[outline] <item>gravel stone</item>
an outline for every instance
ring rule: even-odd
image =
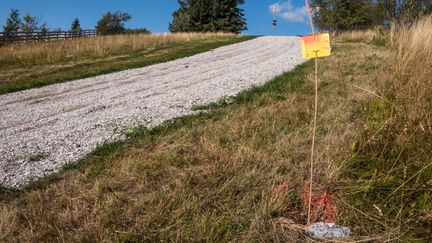
[[[351,236],[351,231],[348,227],[344,227],[337,225],[333,223],[325,223],[319,222],[321,223],[316,223],[309,226],[306,230],[313,238],[318,239],[335,239],[346,238]]]
[[[169,119],[195,113],[191,109],[193,105],[202,105],[216,101],[223,97],[230,97],[252,87],[261,85],[279,75],[290,70],[305,61],[301,55],[300,41],[298,37],[261,37],[248,41],[223,47],[201,54],[165,63],[88,78],[0,96],[0,172],[0,186],[20,188],[31,181],[60,170],[65,164],[76,161],[95,149],[97,145],[123,138],[122,129],[140,124],[146,124],[150,127],[154,127]],[[44,157],[37,161],[31,161],[30,157],[41,153]]]

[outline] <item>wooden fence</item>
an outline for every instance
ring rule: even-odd
[[[75,38],[86,37],[90,37],[97,36],[97,30],[81,30],[80,32],[62,31],[35,32],[18,32],[10,33],[0,32],[0,42],[6,42],[27,41],[40,41],[57,40],[61,40]]]

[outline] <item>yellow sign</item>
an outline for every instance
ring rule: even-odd
[[[329,33],[324,33],[326,34],[322,34],[310,35],[301,37],[302,53],[304,58],[326,57],[331,55],[330,38]]]

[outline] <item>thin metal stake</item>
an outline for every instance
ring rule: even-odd
[[[276,6],[277,5],[273,6],[273,10],[272,11],[273,15],[272,28],[272,35],[275,36],[276,34],[277,16],[276,18],[277,14],[277,11]]]
[[[313,182],[314,161],[315,153],[316,131],[317,120],[318,102],[318,54],[316,50],[315,55],[315,96],[314,117],[313,122],[312,143],[311,149],[310,164],[310,173],[309,190],[308,211],[308,218],[307,225],[310,225],[311,215],[312,194]]]

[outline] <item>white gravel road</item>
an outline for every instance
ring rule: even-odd
[[[232,96],[246,89],[260,85],[293,68],[304,61],[301,56],[300,41],[297,37],[261,37],[252,40],[216,49],[212,51],[165,63],[44,87],[0,96],[0,185],[8,187],[21,187],[31,181],[58,170],[66,164],[75,161],[90,152],[99,144],[121,138],[121,134],[115,130],[119,127],[129,127],[145,122],[150,126],[155,126],[169,119],[193,113],[190,108],[196,104],[204,104],[215,101],[223,97]]]

